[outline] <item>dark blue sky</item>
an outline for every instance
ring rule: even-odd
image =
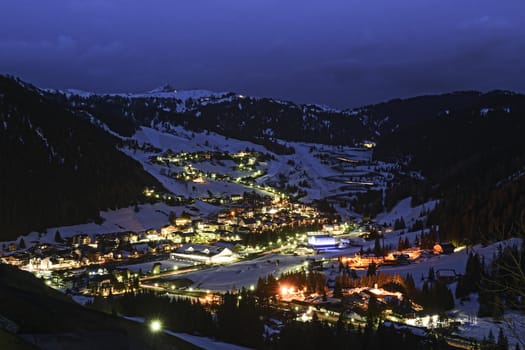
[[[337,107],[351,107],[398,97],[471,89],[487,90],[504,89],[525,92],[525,0],[223,0],[2,0],[0,7],[0,72],[16,75],[41,87],[74,88],[103,92],[146,91],[168,82],[177,88],[203,88],[331,105]]]

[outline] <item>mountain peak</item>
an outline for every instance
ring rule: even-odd
[[[167,83],[150,91],[148,92],[151,93],[163,93],[161,92],[168,93],[176,92],[178,91],[169,84]]]

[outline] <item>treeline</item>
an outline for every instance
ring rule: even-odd
[[[494,187],[487,191],[481,189],[476,193],[462,192],[458,190],[454,193],[443,198],[429,217],[429,223],[440,225],[440,235],[443,240],[452,240],[487,243],[525,234],[525,176],[515,181]]]
[[[315,271],[309,272],[304,270],[300,271],[290,272],[282,274],[278,279],[271,274],[265,277],[259,277],[255,289],[255,294],[261,306],[266,307],[272,302],[276,301],[276,297],[280,292],[280,287],[283,286],[287,288],[293,287],[297,291],[301,290],[307,293],[316,293],[326,296],[326,277],[323,273]]]
[[[426,277],[422,277],[424,280],[422,288],[417,288],[413,277],[409,274],[404,278],[398,274],[382,273],[369,273],[365,276],[357,277],[357,275],[351,273],[341,274],[336,277],[334,292],[334,296],[338,297],[342,296],[341,290],[345,288],[373,287],[377,286],[393,292],[399,292],[403,294],[405,300],[397,305],[406,312],[409,307],[409,301],[413,301],[422,306],[426,313],[442,313],[455,307],[452,291],[445,284],[437,279],[432,268]]]
[[[259,99],[234,99],[234,103],[227,101],[220,103],[195,106],[195,110],[188,112],[177,117],[185,126],[195,130],[210,130],[233,138],[255,140],[260,137],[265,138],[269,137],[291,141],[307,141],[328,144],[352,144],[357,140],[364,138],[369,134],[367,128],[363,126],[357,118],[347,118],[342,113],[324,111],[311,106],[301,106],[290,103],[265,98]],[[199,118],[195,118],[195,112],[200,112]]]
[[[161,320],[164,326],[168,329],[180,332],[192,332],[204,334],[212,334],[214,327],[211,315],[209,311],[205,309],[203,305],[197,301],[192,301],[189,299],[160,297],[152,293],[144,292],[140,293],[131,293],[116,297],[114,296],[107,299],[100,297],[95,297],[93,301],[86,304],[85,306],[109,313],[138,317],[142,317],[147,321],[157,319]]]
[[[274,349],[300,349],[309,350],[332,349],[360,349],[364,350],[381,349],[449,349],[448,345],[443,341],[436,338],[428,338],[415,335],[410,329],[406,328],[397,329],[391,324],[379,323],[377,329],[369,325],[363,328],[353,326],[340,320],[335,326],[319,321],[315,315],[313,320],[307,323],[295,322],[286,325],[281,331],[278,338],[273,342],[269,348]]]
[[[479,297],[479,303],[478,316],[483,317],[492,317],[497,320],[502,320],[506,310],[512,310],[521,312],[525,312],[525,277],[523,273],[525,270],[525,240],[522,240],[521,245],[515,244],[508,246],[499,246],[497,251],[489,264],[486,264],[485,258],[471,252],[468,257],[465,274],[459,278],[456,290],[456,297],[465,300],[470,298],[470,294],[474,293],[478,293]]]
[[[13,79],[0,77],[0,165],[0,225],[2,229],[0,236],[3,240],[11,239],[19,235],[53,226],[74,224],[99,219],[99,211],[126,206],[141,200],[144,187],[150,186],[162,187],[153,177],[144,171],[141,165],[123,154],[116,148],[118,141],[90,123],[75,116],[61,105],[49,101],[31,88],[21,85]]]
[[[93,302],[86,304],[87,307],[108,313],[144,318],[146,323],[152,320],[160,320],[164,328],[174,331],[211,337],[224,341],[256,348],[261,346],[263,338],[263,322],[261,318],[262,313],[258,307],[253,293],[244,289],[237,293],[226,293],[222,298],[222,302],[217,306],[204,305],[197,301],[192,301],[186,298],[172,298],[147,292],[127,294],[123,296],[116,296],[105,299],[100,297],[95,298]]]
[[[297,105],[293,103],[264,98],[256,99],[238,97],[234,94],[227,94],[223,101],[201,101],[197,99],[187,99],[184,105],[186,111],[178,112],[181,100],[155,97],[131,98],[120,96],[67,96],[56,93],[49,97],[78,111],[86,111],[108,125],[114,131],[124,136],[132,136],[137,127],[142,125],[149,126],[153,123],[169,123],[173,125],[181,125],[193,131],[212,131],[230,137],[262,144],[276,154],[292,154],[294,149],[274,141],[278,139],[293,141],[305,141],[328,144],[353,144],[359,140],[366,139],[371,133],[368,127],[363,125],[358,118],[351,118],[340,112],[323,110],[314,106]]]
[[[384,210],[383,203],[383,191],[368,190],[365,192],[359,193],[355,195],[355,198],[351,200],[351,204],[353,209],[357,212],[361,214],[366,218],[372,218]]]
[[[392,325],[378,322],[377,326],[370,323],[365,327],[355,327],[341,318],[334,326],[320,321],[315,313],[311,322],[288,321],[284,323],[279,333],[274,335],[264,334],[264,320],[271,316],[271,312],[258,306],[256,293],[243,289],[237,293],[225,293],[219,306],[213,307],[184,299],[161,297],[152,293],[127,294],[119,297],[97,298],[86,306],[109,313],[145,318],[145,323],[154,320],[161,320],[164,328],[174,331],[210,337],[227,342],[255,348],[274,349],[323,349],[327,348],[340,349],[373,349],[390,348],[392,343],[412,349],[447,349],[441,341],[433,337],[429,338],[416,335],[408,328],[396,328]]]
[[[298,225],[293,227],[280,227],[275,229],[265,230],[259,233],[252,233],[244,235],[241,237],[244,245],[255,246],[260,244],[265,245],[269,244],[270,242],[275,243],[280,239],[283,241],[292,234],[304,233],[317,230],[321,228],[322,224],[313,223],[315,224]]]
[[[399,201],[408,197],[411,197],[411,206],[413,207],[424,203],[430,199],[435,195],[432,184],[428,179],[421,179],[398,172],[394,174],[394,180],[388,184],[388,186],[385,192],[384,207],[385,211],[391,211]]]

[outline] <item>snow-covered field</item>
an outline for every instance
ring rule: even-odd
[[[166,329],[163,330],[164,333],[184,340],[203,349],[210,350],[249,350],[249,348],[244,347],[233,344],[218,341],[214,339],[206,337],[191,335],[192,334],[174,332]],[[125,319],[136,322],[141,323],[145,322],[144,318],[140,317],[124,317]]]
[[[393,225],[396,219],[403,218],[407,226],[410,227],[416,220],[421,219],[421,215],[425,213],[433,210],[438,203],[437,200],[430,201],[420,205],[411,208],[411,196],[398,202],[396,205],[391,211],[378,214],[374,220],[380,224],[386,223],[388,225]]]
[[[248,288],[252,285],[256,285],[258,278],[270,275],[278,276],[282,273],[290,271],[301,267],[301,264],[305,261],[305,257],[274,254],[269,254],[258,258],[233,264],[214,267],[200,271],[177,275],[176,278],[186,277],[192,280],[194,288],[206,290],[223,292],[244,287]]]
[[[248,350],[249,348],[244,347],[237,345],[217,341],[211,338],[192,335],[184,333],[178,333],[165,330],[164,333],[168,334],[173,335],[199,347],[206,350]]]

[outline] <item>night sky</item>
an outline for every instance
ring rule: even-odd
[[[2,0],[0,7],[0,72],[18,76],[41,87],[72,88],[102,92],[132,92],[145,91],[167,83],[179,89],[202,88],[331,105],[337,107],[352,107],[394,98],[459,90],[483,90],[504,89],[525,92],[525,0],[258,0],[32,0]]]

